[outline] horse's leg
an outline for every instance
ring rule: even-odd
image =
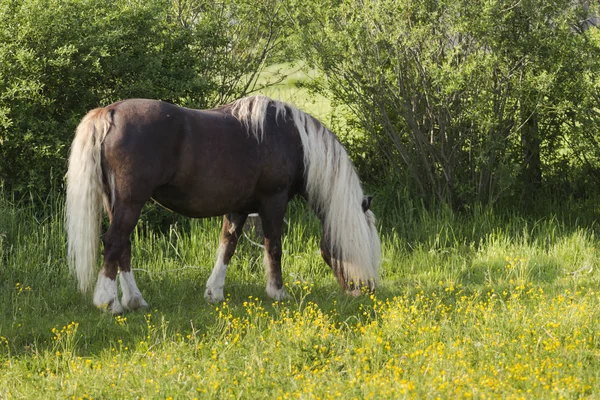
[[[217,253],[217,258],[212,272],[206,284],[205,299],[210,302],[218,302],[224,300],[223,290],[227,267],[231,258],[233,255],[237,245],[238,239],[242,232],[243,226],[247,218],[247,214],[228,214],[224,216],[220,242]]]
[[[123,293],[122,298],[122,305],[127,310],[132,310],[148,307],[147,303],[143,298],[141,293],[137,286],[133,273],[131,270],[131,241],[128,239],[119,262],[121,271],[119,277],[121,288]]]
[[[332,270],[338,281],[341,287],[345,290],[347,287],[347,285],[343,275],[343,269],[339,268],[339,264],[338,260],[333,257],[330,251],[329,244],[327,240],[326,233],[324,229],[322,229],[322,236],[320,245],[320,249],[321,255],[323,259],[326,263]]]
[[[283,286],[281,263],[282,251],[281,238],[283,221],[288,199],[287,193],[269,199],[262,204],[260,214],[264,234],[266,279],[267,277],[266,291],[268,296],[275,300],[283,300],[288,296]]]
[[[118,299],[118,292],[116,278],[120,262],[123,257],[129,259],[129,236],[133,230],[137,222],[143,204],[132,204],[116,203],[110,226],[103,238],[104,246],[104,259],[103,266],[100,272],[94,295],[94,304],[100,308],[105,308],[113,314],[121,314],[124,310]]]
[[[121,302],[122,306],[127,310],[134,310],[139,308],[149,306],[143,298],[137,286],[135,279],[131,270],[131,241],[128,239],[127,243],[124,249],[119,263],[121,272],[119,275],[119,280],[123,294]],[[112,225],[113,215],[109,198],[106,194],[103,199],[105,208],[108,215],[110,224]]]

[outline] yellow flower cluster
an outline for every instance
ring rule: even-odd
[[[33,289],[29,286],[25,286],[25,288],[21,283],[17,282],[15,285],[15,288],[18,293],[29,292],[33,291],[31,290]]]
[[[82,357],[80,324],[75,322],[53,328],[51,346],[45,361],[37,359],[32,375],[20,374],[22,381],[61,395],[74,393],[76,397],[227,398],[333,399],[341,397],[363,399],[428,398],[539,398],[592,397],[600,387],[596,371],[599,367],[600,295],[594,288],[542,286],[515,278],[506,285],[497,287],[482,286],[477,290],[449,278],[427,287],[416,286],[398,295],[369,294],[358,298],[336,297],[325,300],[312,294],[312,286],[300,281],[287,286],[290,300],[273,302],[255,296],[211,306],[203,321],[192,320],[187,327],[169,322],[168,316],[158,311],[114,317],[115,323],[105,328],[113,335],[107,346]],[[4,368],[10,374],[15,357]],[[9,341],[0,336],[0,346]]]
[[[54,335],[53,340],[58,341],[59,341],[65,337],[73,337],[77,331],[78,327],[79,327],[79,323],[73,321],[67,325],[62,327],[63,328],[59,329],[56,327],[52,328],[51,331]]]

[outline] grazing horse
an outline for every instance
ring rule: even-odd
[[[69,266],[75,271],[81,292],[86,292],[94,279],[103,205],[111,224],[103,237],[104,258],[95,289],[94,304],[115,314],[147,306],[131,271],[131,235],[143,206],[150,198],[176,213],[197,218],[225,215],[215,265],[206,285],[205,298],[212,302],[224,300],[223,290],[227,266],[234,252],[248,214],[257,212],[261,217],[264,236],[267,295],[276,300],[285,298],[281,268],[281,238],[283,221],[288,201],[297,194],[305,197],[322,222],[321,254],[334,273],[343,289],[356,295],[363,285],[373,290],[377,281],[381,249],[369,198],[364,197],[359,179],[345,150],[333,134],[316,119],[292,106],[263,96],[252,96],[212,110],[193,110],[154,100],[130,99],[90,111],[79,124],[71,149],[67,178],[66,218]],[[120,269],[119,279],[123,295],[119,302],[116,278]]]

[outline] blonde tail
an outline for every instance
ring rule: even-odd
[[[79,289],[85,293],[89,288],[93,280],[98,253],[100,232],[103,189],[103,184],[101,162],[101,145],[112,123],[112,117],[109,110],[102,108],[91,111],[85,116],[77,128],[75,138],[72,144],[67,175],[66,213],[65,218],[67,233],[67,247],[68,261],[70,269],[75,272],[79,283]]]

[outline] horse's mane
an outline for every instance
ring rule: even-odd
[[[239,120],[244,125],[248,132],[254,135],[259,142],[262,141],[264,133],[264,125],[266,120],[268,105],[275,107],[276,115],[275,119],[281,118],[285,118],[287,114],[286,104],[280,101],[276,101],[261,95],[256,95],[239,99],[230,104],[231,108],[231,114]]]
[[[362,203],[364,196],[360,181],[346,152],[333,133],[316,119],[293,106],[264,96],[253,96],[240,99],[231,104],[231,113],[261,142],[265,134],[264,129],[269,105],[275,109],[275,119],[291,117],[303,143],[306,186],[309,202],[322,220],[324,232],[329,242],[331,252],[346,281],[358,280],[374,284],[377,281],[381,250],[379,238],[375,225],[375,216],[370,210],[363,212]]]

